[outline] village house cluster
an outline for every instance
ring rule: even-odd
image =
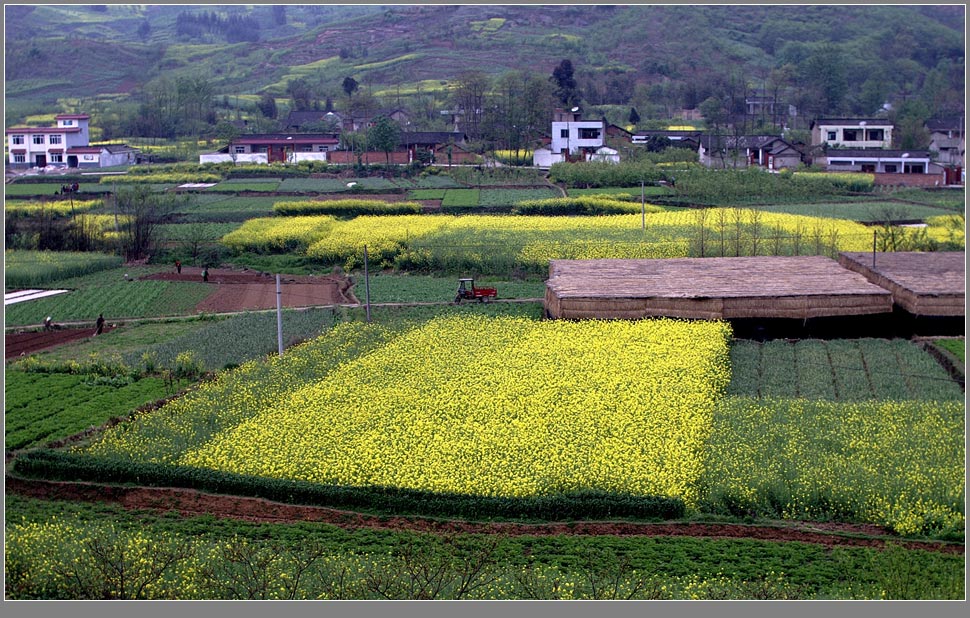
[[[777,135],[724,135],[685,128],[675,130],[632,132],[603,120],[584,118],[580,107],[553,111],[548,134],[533,154],[533,165],[544,170],[559,162],[591,161],[620,162],[619,144],[643,145],[660,138],[670,145],[697,151],[699,163],[712,168],[760,167],[770,171],[796,168],[803,163],[832,171],[872,173],[878,176],[894,175],[892,184],[934,185],[962,183],[965,149],[963,119],[935,119],[925,123],[932,140],[927,150],[892,149],[894,124],[883,118],[818,118],[810,124],[811,144],[791,143]],[[200,163],[232,162],[238,164],[296,163],[302,161],[323,161],[337,164],[372,163],[410,164],[416,161],[441,164],[466,164],[480,160],[468,147],[466,135],[459,130],[447,131],[401,131],[398,146],[391,152],[357,152],[341,148],[340,132],[355,132],[369,128],[382,115],[409,129],[409,113],[402,109],[390,109],[367,116],[318,111],[291,112],[281,133],[240,134],[219,150],[200,155]],[[88,114],[59,114],[54,127],[18,127],[6,129],[9,167],[16,169],[55,167],[78,168],[99,168],[140,163],[140,151],[123,144],[90,145]],[[308,132],[306,128],[324,123],[334,129],[331,133]]]

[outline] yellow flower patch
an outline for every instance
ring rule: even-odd
[[[715,402],[729,380],[727,344],[731,329],[725,324],[658,320],[634,322],[542,322],[513,318],[449,317],[436,319],[337,369],[322,382],[311,384],[262,409],[201,447],[187,452],[178,463],[254,475],[357,486],[388,486],[492,496],[529,496],[587,489],[682,498],[694,504]]]

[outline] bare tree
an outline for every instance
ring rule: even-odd
[[[117,228],[120,233],[122,254],[127,261],[138,260],[149,256],[156,246],[158,225],[164,221],[165,217],[174,212],[185,201],[177,196],[153,194],[147,187],[137,187],[118,191],[113,195]]]

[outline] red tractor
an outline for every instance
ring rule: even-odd
[[[485,288],[475,287],[473,278],[459,278],[458,287],[454,302],[459,305],[462,300],[476,300],[479,302],[488,302],[488,298],[497,298],[497,288]]]

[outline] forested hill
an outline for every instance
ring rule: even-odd
[[[6,123],[22,122],[30,115],[82,106],[97,112],[136,104],[148,85],[159,80],[186,77],[205,80],[214,97],[237,97],[253,101],[266,92],[285,100],[290,84],[300,79],[316,99],[341,102],[343,79],[351,77],[368,93],[406,106],[422,97],[433,97],[431,105],[446,106],[449,85],[464,71],[482,71],[492,76],[517,69],[548,77],[563,58],[572,61],[582,99],[588,105],[636,106],[643,116],[663,117],[739,87],[779,92],[805,116],[824,114],[874,114],[886,103],[920,102],[926,115],[960,114],[964,97],[964,6],[562,6],[440,5],[402,6],[262,5],[258,6],[176,5],[5,6]]]

